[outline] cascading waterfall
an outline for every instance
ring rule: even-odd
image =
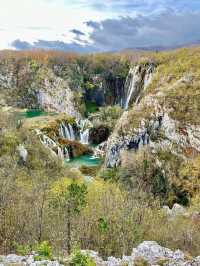
[[[128,109],[130,102],[134,97],[134,102],[137,104],[139,101],[141,96],[141,92],[145,90],[150,83],[152,79],[154,70],[155,68],[154,64],[149,64],[148,66],[138,65],[133,68],[131,68],[127,77],[127,79],[125,83],[125,87],[127,92],[124,103],[124,109]]]
[[[47,136],[47,135],[42,134],[39,136],[41,143],[50,148],[57,147],[57,145],[52,139]]]
[[[62,122],[60,126],[59,133],[61,137],[68,140],[73,141],[75,140],[75,136],[73,128],[71,124],[68,124],[66,125]]]
[[[78,130],[78,137],[77,134],[75,136],[75,132],[71,124],[66,124],[63,122],[60,123],[59,132],[59,136],[64,139],[71,141],[77,140],[81,142],[80,143],[84,145],[88,145],[89,143],[89,137],[90,129],[92,125],[90,121],[86,119],[78,119],[80,120],[76,120],[76,122]],[[66,146],[62,148],[61,145],[46,135],[41,131],[40,130],[36,130],[36,134],[38,135],[41,142],[44,146],[50,150],[53,155],[59,157],[60,159],[70,161],[70,156],[68,148]]]
[[[36,130],[36,134],[38,135],[41,142],[45,147],[49,149],[54,156],[58,156],[61,160],[67,159],[65,160],[70,160],[68,149],[65,146],[63,150],[56,142],[46,135],[41,132],[40,130]],[[57,154],[56,152],[57,150]]]
[[[137,66],[132,69],[130,69],[127,80],[126,79],[125,87],[128,87],[128,90],[126,99],[124,107],[126,109],[128,109],[129,105],[129,103],[133,94],[133,91],[134,93],[136,87],[136,83],[138,79],[138,75],[137,75],[139,68],[139,66]]]
[[[84,120],[78,120],[76,121],[77,125],[80,130],[80,140],[81,144],[88,145],[89,143],[89,135],[90,129],[92,126],[90,121],[86,119]]]
[[[79,139],[81,144],[88,145],[89,143],[89,127],[91,127],[91,123],[86,119],[85,120],[81,119],[80,120],[76,120],[76,123],[79,130]],[[60,124],[59,135],[63,138],[72,141],[76,140],[74,130],[71,124],[66,124],[66,126],[63,122]]]

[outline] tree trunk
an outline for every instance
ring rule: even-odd
[[[68,204],[67,207],[67,217],[68,215],[67,220],[67,251],[70,256],[71,250],[71,215],[70,204]]]

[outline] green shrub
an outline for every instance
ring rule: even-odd
[[[29,245],[25,245],[17,244],[16,242],[15,247],[17,254],[24,256],[30,253],[31,251],[31,246]]]
[[[38,254],[39,257],[50,259],[52,256],[52,249],[48,242],[47,241],[43,241],[43,242],[37,245],[35,250]]]
[[[73,253],[71,261],[69,265],[72,266],[96,266],[96,263],[87,255],[82,254],[80,250],[78,250]]]
[[[98,108],[96,104],[97,103],[87,101],[85,104],[86,106],[86,113],[88,114],[89,113],[93,113],[97,112]]]

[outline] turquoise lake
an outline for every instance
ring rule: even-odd
[[[91,156],[93,155],[85,155],[75,158],[71,159],[68,163],[67,161],[66,164],[71,166],[74,167],[78,167],[76,168],[83,166],[90,166],[88,167],[96,166],[100,165],[102,161],[100,158],[95,158],[95,159]]]

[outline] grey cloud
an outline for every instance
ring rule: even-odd
[[[136,10],[141,11],[143,10],[152,12],[152,10],[157,10],[157,9],[173,7],[176,10],[182,11],[184,9],[193,10],[197,10],[197,8],[200,8],[200,4],[199,0],[175,0],[177,1],[171,0],[108,0],[104,1],[100,0],[92,0],[88,1],[82,1],[82,4],[86,5],[98,10],[111,10],[114,12],[125,11],[129,11]]]
[[[95,47],[88,45],[81,45],[75,42],[70,43],[66,43],[61,41],[55,41],[39,40],[35,42],[32,44],[25,41],[18,40],[14,40],[11,45],[18,50],[37,49],[53,50],[57,50],[69,52],[85,53],[94,52],[98,52],[98,51]]]
[[[27,50],[32,48],[31,44],[25,41],[22,41],[18,39],[12,42],[12,47],[16,48],[18,50]]]
[[[84,23],[86,24],[86,25],[91,28],[95,29],[99,29],[100,27],[100,23],[93,21],[88,21]]]
[[[96,26],[96,22],[90,21],[87,23],[88,27],[92,25],[93,31],[90,36],[91,40],[97,48],[104,51],[109,50],[120,50],[128,48],[156,46],[161,46],[165,47],[172,46],[177,46],[200,41],[200,33],[199,29],[200,19],[200,12],[177,13],[167,9],[166,11],[156,15],[147,16],[141,15],[135,18],[127,17],[123,17],[116,19],[106,19]]]
[[[71,30],[71,32],[78,36],[84,36],[86,34],[81,31],[76,29],[72,29],[74,30]]]
[[[77,29],[73,29],[72,31],[75,35],[73,43],[67,43],[59,41],[53,41],[39,40],[33,44],[31,44],[25,41],[15,40],[12,45],[17,49],[30,49],[37,48],[58,50],[83,53],[105,51],[116,51],[133,48],[146,49],[163,49],[177,47],[192,44],[199,43],[200,39],[200,32],[199,28],[200,22],[200,11],[186,12],[176,12],[170,9],[166,9],[164,12],[151,15],[139,15],[136,17],[121,17],[114,19],[107,19],[100,22],[92,21],[84,22],[92,30],[89,34],[90,42],[84,41],[79,38],[85,34]],[[155,0],[148,0],[153,2]]]

